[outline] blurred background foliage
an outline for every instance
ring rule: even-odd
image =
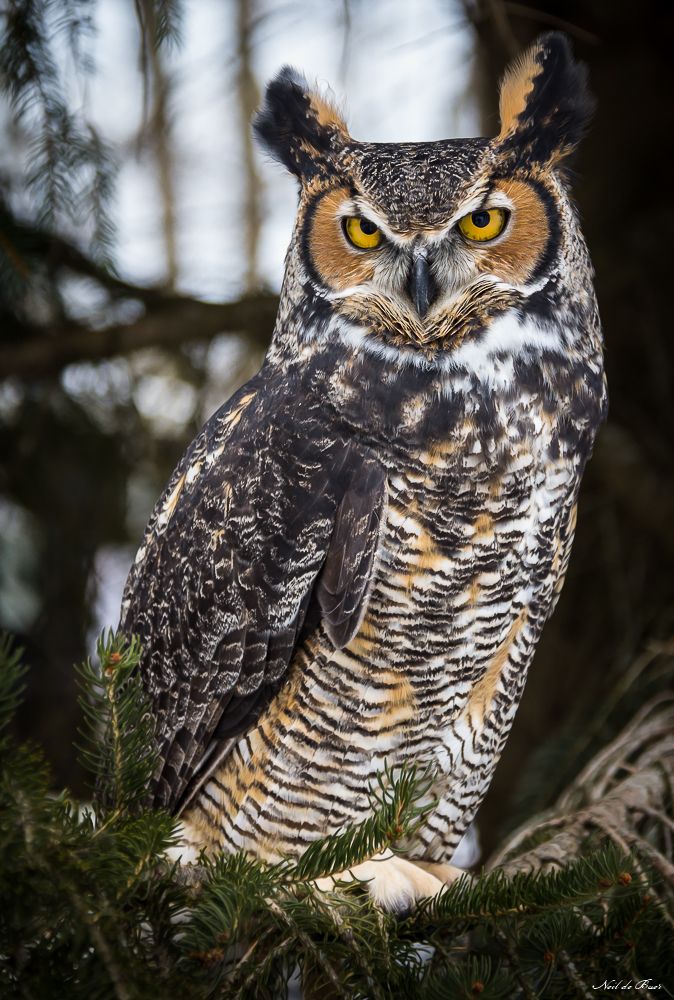
[[[497,81],[507,61],[543,29],[562,28],[588,65],[599,110],[578,158],[574,188],[597,273],[597,287],[606,336],[611,412],[583,484],[577,538],[564,595],[539,647],[512,735],[478,822],[487,853],[514,822],[550,802],[603,740],[628,677],[648,688],[652,662],[670,664],[674,610],[674,403],[668,294],[670,253],[662,244],[674,227],[664,138],[669,129],[672,8],[657,1],[573,0],[517,3],[506,0],[287,0],[0,0],[0,626],[17,634],[32,668],[19,733],[44,745],[59,783],[83,789],[71,745],[79,722],[72,664],[82,660],[102,626],[116,624],[121,588],[150,510],[183,449],[205,419],[258,367],[272,329],[284,254],[294,215],[294,184],[253,148],[249,124],[265,80],[284,62],[294,63],[346,98],[353,135],[377,141],[419,140],[496,132]]]

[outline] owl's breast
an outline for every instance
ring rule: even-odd
[[[344,718],[357,718],[361,734],[372,736],[371,750],[400,747],[432,750],[446,741],[448,728],[463,715],[469,718],[477,739],[498,710],[518,700],[536,640],[557,594],[568,556],[578,478],[574,462],[568,458],[552,458],[546,448],[525,441],[512,448],[508,460],[495,466],[477,448],[457,455],[450,445],[414,457],[407,467],[391,471],[388,481],[389,500],[380,542],[376,574],[364,619],[357,635],[345,649],[337,652],[321,648],[320,657],[336,665],[343,685],[345,676],[352,678],[354,713]]]
[[[322,626],[304,636],[295,653],[288,679],[251,731],[242,736],[206,788],[190,821],[200,821],[206,836],[233,849],[243,848],[269,858],[299,851],[306,842],[368,816],[368,789],[384,769],[409,761],[430,762],[439,767],[437,830],[431,817],[422,856],[447,858],[479,801],[507,736],[538,635],[551,607],[566,564],[578,476],[572,459],[553,458],[539,440],[510,446],[505,462],[456,438],[427,451],[391,456],[387,477],[388,499],[364,616],[356,636],[343,649],[336,649]]]

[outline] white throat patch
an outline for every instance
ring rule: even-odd
[[[327,327],[323,327],[321,335],[316,328],[307,331],[308,339],[314,340],[319,337],[338,338],[353,350],[366,353],[401,368],[412,366],[454,375],[460,374],[473,375],[483,382],[506,384],[513,379],[513,363],[520,356],[531,356],[542,350],[565,352],[563,333],[559,327],[542,324],[532,318],[521,318],[515,310],[511,310],[492,322],[480,338],[463,344],[455,351],[439,352],[433,359],[412,348],[398,348],[384,343],[365,327],[337,316],[333,317]]]

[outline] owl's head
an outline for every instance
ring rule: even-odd
[[[374,352],[420,359],[424,364],[465,354],[492,332],[502,340],[513,336],[512,325],[497,322],[515,314],[524,338],[527,316],[537,316],[531,335],[539,339],[547,324],[555,322],[563,296],[592,310],[591,274],[577,220],[567,195],[563,167],[580,139],[593,107],[586,89],[584,68],[574,61],[565,36],[547,33],[507,70],[500,88],[500,133],[494,138],[458,139],[424,143],[370,143],[353,140],[338,109],[287,67],[269,85],[254,128],[263,145],[298,178],[300,189],[297,225],[288,260],[285,293],[303,312],[305,330],[340,337]]]

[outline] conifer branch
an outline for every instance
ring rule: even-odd
[[[534,1000],[538,995],[555,1000],[592,988],[598,970],[610,967],[613,976],[629,976],[637,962],[661,973],[652,957],[665,955],[672,941],[671,841],[669,751],[674,698],[663,696],[644,708],[611,746],[586,766],[561,801],[567,810],[512,842],[500,869],[463,879],[401,920],[377,910],[357,882],[327,893],[317,889],[314,878],[336,874],[386,846],[400,850],[428,810],[433,774],[409,768],[384,774],[374,793],[372,820],[312,846],[299,861],[271,865],[240,855],[202,856],[198,881],[186,886],[178,865],[167,863],[164,852],[175,840],[175,820],[160,812],[142,812],[139,796],[150,769],[138,759],[151,744],[147,707],[137,675],[138,644],[108,634],[99,644],[100,666],[85,665],[80,672],[86,718],[84,755],[102,788],[94,812],[78,810],[67,795],[51,796],[45,764],[36,752],[0,741],[0,891],[6,904],[0,909],[0,989],[12,996],[18,981],[40,996],[51,975],[72,985],[72,998],[104,995],[127,1000],[153,995],[188,995],[195,1000],[225,996],[245,1000],[282,996],[294,970],[300,969],[305,997],[393,997],[444,1000],[447,996]],[[618,845],[600,839],[609,827],[598,822],[570,845],[568,856],[546,871],[537,855],[586,812],[599,819],[609,797],[659,768],[660,786],[648,779],[646,792],[629,791],[630,806],[609,831]],[[8,676],[20,677],[18,657],[6,642],[0,643],[0,708],[17,704]],[[518,860],[524,870],[507,871]]]
[[[105,816],[104,826],[124,813],[134,813],[145,794],[156,765],[157,754],[154,737],[154,722],[137,668],[140,656],[140,644],[135,637],[129,641],[123,635],[110,633],[102,635],[97,643],[98,667],[94,667],[88,659],[77,671],[83,692],[79,700],[84,714],[85,725],[82,731],[81,760],[97,780],[96,804]]]
[[[509,877],[503,869],[497,869],[476,880],[464,876],[445,893],[423,905],[422,909],[424,918],[431,922],[450,919],[457,922],[474,921],[487,915],[496,920],[516,916],[541,914],[552,909],[556,911],[579,907],[621,887],[625,888],[631,886],[633,861],[611,845],[587,855],[576,858],[561,869],[543,872],[517,871]]]
[[[114,993],[115,1000],[133,1000],[126,977],[102,929],[97,915],[91,913],[76,891],[69,893],[72,906],[83,922],[87,929],[95,948],[102,959],[109,977]]]
[[[315,880],[341,872],[389,848],[393,848],[412,835],[434,804],[425,799],[433,783],[434,773],[431,769],[407,764],[395,772],[388,770],[377,776],[377,786],[370,789],[370,802],[373,813],[368,819],[340,834],[331,835],[311,844],[296,863],[287,869],[287,878],[296,881]]]

